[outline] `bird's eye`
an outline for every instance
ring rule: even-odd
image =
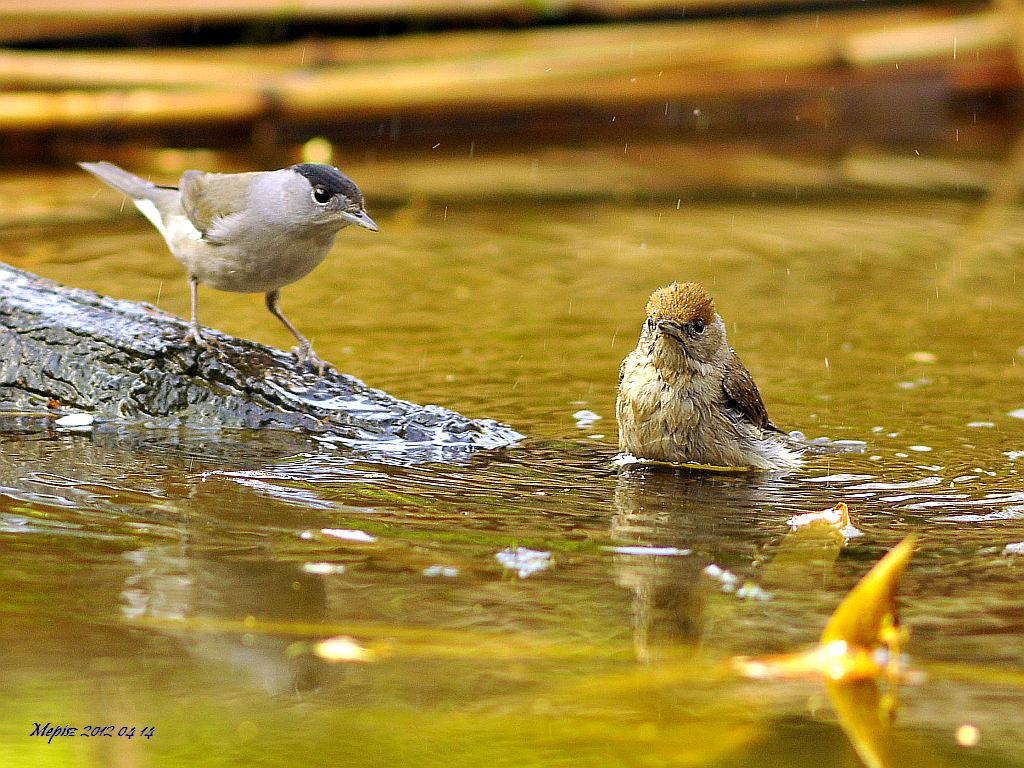
[[[321,186],[317,186],[312,190],[311,197],[314,202],[319,205],[325,205],[333,198],[333,193]]]
[[[698,318],[693,321],[691,325],[694,334],[699,334],[703,333],[705,329],[705,325],[704,321]]]
[[[649,317],[645,321],[644,326],[645,330],[650,331],[654,330],[654,320]]]

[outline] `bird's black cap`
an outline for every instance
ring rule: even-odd
[[[291,166],[291,169],[303,176],[307,179],[312,187],[320,186],[333,194],[341,194],[351,200],[362,201],[362,194],[354,182],[334,167],[325,164],[311,163],[302,163]]]

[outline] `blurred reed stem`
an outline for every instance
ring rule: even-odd
[[[325,119],[347,120],[394,114],[397,110],[506,111],[518,109],[667,101],[705,95],[771,98],[772,94],[918,76],[923,72],[947,81],[951,89],[1019,86],[1019,75],[1013,58],[1016,24],[1005,12],[992,11],[956,16],[943,9],[897,9],[787,16],[769,19],[591,25],[515,31],[496,30],[400,36],[386,39],[323,40],[258,47],[148,51],[0,51],[0,125],[2,129],[38,130],[109,125],[125,127],[198,122]]]

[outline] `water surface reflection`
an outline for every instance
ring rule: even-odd
[[[11,764],[201,764],[216,748],[252,764],[307,764],[309,754],[337,754],[353,765],[432,764],[459,765],[847,765],[870,743],[882,765],[1021,765],[1019,714],[1024,703],[1024,624],[1020,610],[1021,558],[1004,547],[1024,540],[1024,506],[1018,466],[1024,446],[1021,352],[1024,314],[1013,279],[1012,244],[1024,239],[1024,216],[1011,206],[974,246],[985,259],[953,252],[978,212],[967,198],[919,197],[756,201],[723,200],[517,204],[413,205],[384,214],[379,238],[336,253],[288,307],[324,354],[369,383],[408,398],[507,421],[530,438],[514,448],[463,456],[456,463],[400,462],[283,433],[189,432],[104,427],[73,434],[6,419],[0,441],[1,636],[9,662],[0,668],[0,758]],[[674,278],[705,281],[734,323],[729,335],[758,379],[774,421],[810,435],[866,440],[866,453],[812,458],[805,469],[783,476],[615,468],[614,388],[618,363],[634,341],[646,295]],[[928,677],[898,692],[889,726],[883,690],[828,691],[816,682],[762,684],[735,678],[728,656],[793,650],[814,642],[841,596],[885,551],[911,531],[921,543],[903,584],[912,663]],[[144,224],[118,220],[7,230],[0,258],[74,284],[185,311],[184,281]],[[25,736],[39,718],[156,724],[156,737],[140,743],[39,742]],[[265,341],[285,343],[249,297],[220,294],[205,307],[210,324]],[[791,533],[787,519],[846,501],[863,536],[846,542]],[[339,665],[316,656],[315,641],[349,637],[375,660]],[[521,579],[495,556],[519,546],[551,554],[546,566]],[[954,734],[966,722],[980,729],[977,747],[957,747]],[[584,409],[602,419],[574,419]]]

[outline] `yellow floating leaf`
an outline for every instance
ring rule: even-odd
[[[873,648],[880,644],[891,645],[899,635],[893,634],[896,624],[896,591],[898,582],[912,555],[916,537],[912,535],[904,539],[884,556],[854,587],[833,614],[823,631],[820,642],[823,646],[838,640],[845,641],[848,645],[866,648]]]
[[[903,635],[896,619],[896,590],[898,579],[905,569],[913,551],[915,536],[908,536],[881,559],[854,587],[833,614],[822,633],[819,645],[805,652],[756,658],[738,657],[733,660],[735,668],[743,675],[757,679],[820,676],[836,681],[875,679],[888,669],[893,673],[899,660],[899,648]],[[888,649],[888,654],[876,654],[880,646]]]
[[[837,527],[845,527],[850,525],[850,519],[848,507],[844,502],[838,502],[832,507],[825,510],[792,516],[787,522],[790,526],[795,528],[816,523],[822,523]]]
[[[824,510],[792,516],[787,522],[794,530],[808,526],[826,526],[837,531],[846,539],[854,538],[863,534],[853,525],[847,504],[838,501],[833,507]]]

